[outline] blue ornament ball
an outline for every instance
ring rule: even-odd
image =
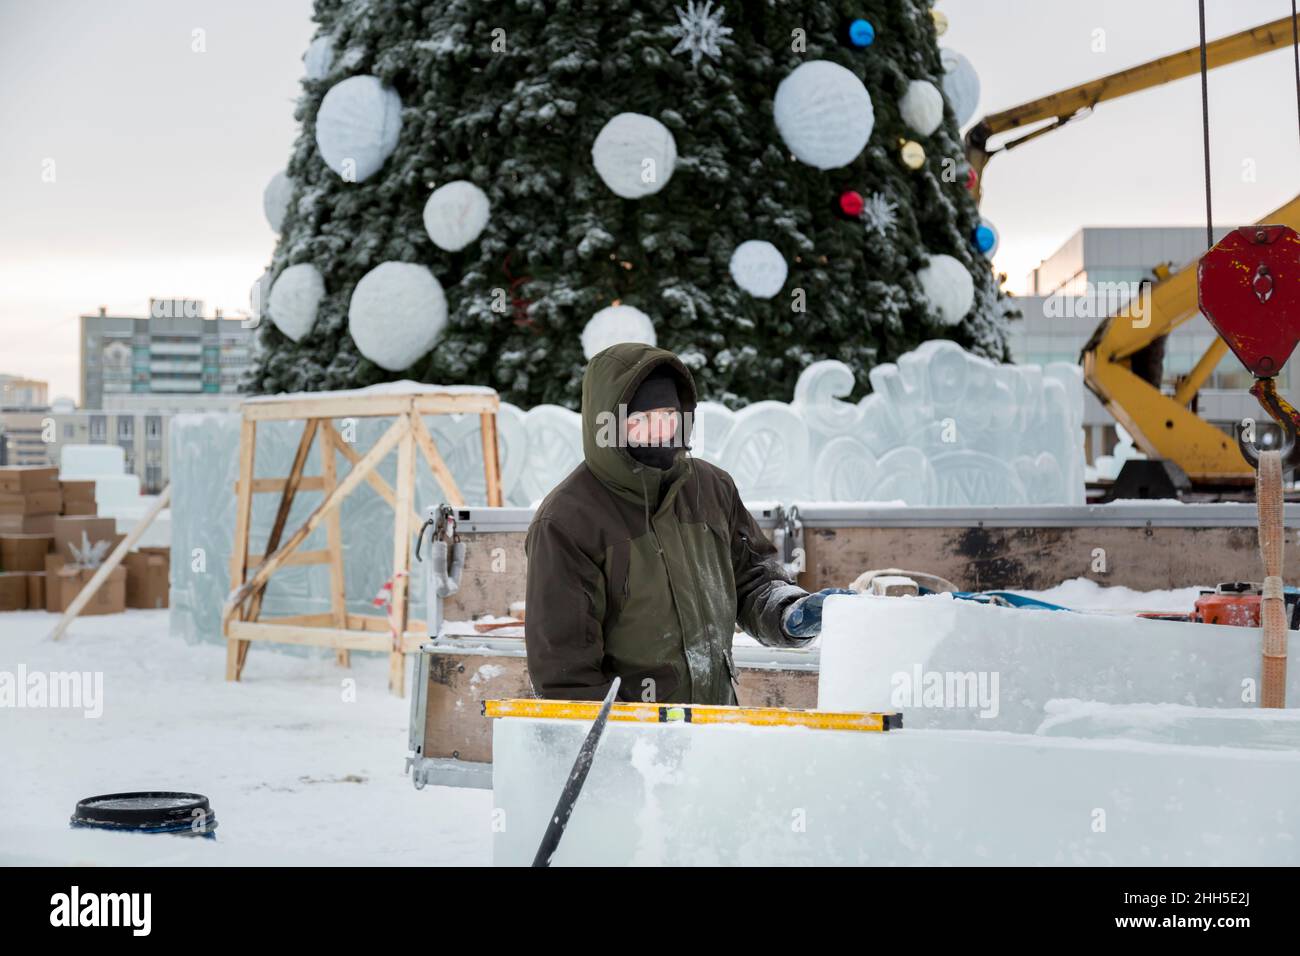
[[[866,19],[859,18],[852,21],[849,27],[849,39],[856,47],[866,47],[871,45],[875,38],[875,30],[873,25]]]
[[[972,242],[981,253],[987,256],[992,256],[997,247],[999,238],[995,228],[985,220],[978,225],[972,235]]]

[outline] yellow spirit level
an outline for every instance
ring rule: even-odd
[[[816,729],[879,732],[902,729],[902,713],[816,711],[799,709],[687,704],[667,704],[635,702],[617,702],[612,705],[608,719],[612,721],[652,723],[739,724],[754,726],[800,726]],[[601,706],[601,701],[572,701],[516,698],[483,701],[482,715],[493,718],[510,717],[595,720]]]

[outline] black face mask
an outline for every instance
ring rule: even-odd
[[[628,452],[639,463],[645,466],[666,470],[671,467],[677,453],[682,450],[682,446],[670,444],[665,446],[657,445],[636,445],[628,444]]]

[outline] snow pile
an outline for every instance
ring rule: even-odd
[[[1122,614],[1130,617],[1138,612],[1190,613],[1202,591],[1210,588],[1192,587],[1168,590],[1138,591],[1122,586],[1103,586],[1087,578],[1078,577],[1042,591],[1018,590],[1015,593],[1075,610],[1096,613]]]
[[[192,647],[168,635],[166,611],[129,611],[122,614],[77,619],[61,643],[44,640],[57,617],[40,611],[4,614],[4,641],[0,642],[0,685],[21,667],[29,676],[73,672],[101,675],[102,716],[84,717],[84,708],[0,707],[0,749],[5,761],[1,791],[5,811],[0,821],[0,864],[367,865],[484,865],[490,858],[491,799],[485,792],[428,787],[418,793],[403,772],[410,701],[393,697],[386,688],[387,656],[354,653],[351,670],[335,666],[332,652],[293,657],[269,646],[252,647],[242,683],[224,681],[224,647]],[[219,822],[215,840],[117,834],[69,829],[68,821],[78,800],[98,794],[141,789],[186,789],[207,794]]]

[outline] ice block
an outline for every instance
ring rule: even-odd
[[[1171,703],[1200,707],[1241,708],[1256,701],[1261,670],[1260,639],[1258,629],[1140,619],[1132,617],[993,607],[945,597],[877,597],[864,595],[828,597],[824,610],[818,703],[821,709],[871,710],[898,709],[905,713],[909,727],[1033,732],[1043,720],[1043,707],[1049,700],[1070,698],[1112,704]],[[1300,703],[1300,668],[1289,669],[1288,699]]]
[[[1151,744],[1126,740],[1078,740],[996,732],[902,730],[879,733],[723,725],[610,723],[552,863],[559,865],[1287,865],[1300,864],[1299,752]],[[587,722],[506,718],[494,721],[495,864],[529,865],[585,733]]]

